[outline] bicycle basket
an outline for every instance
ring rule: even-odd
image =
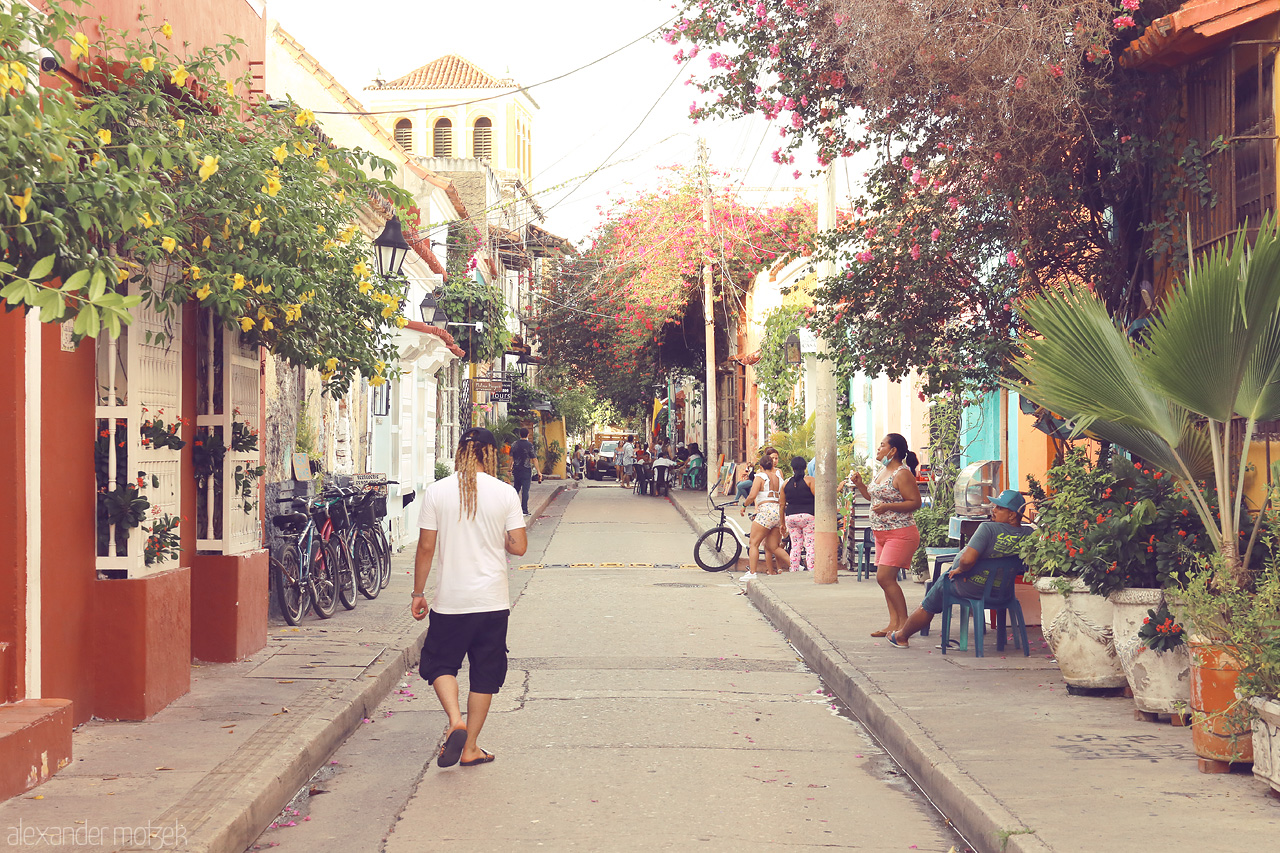
[[[314,505],[310,507],[310,514],[314,523],[318,529],[323,526],[330,515],[327,507],[322,505]]]
[[[375,495],[371,503],[374,516],[377,520],[387,517],[387,498],[384,493],[383,495]]]
[[[351,520],[345,500],[340,500],[330,505],[329,510],[330,517],[336,530],[340,531],[348,529],[351,525]]]

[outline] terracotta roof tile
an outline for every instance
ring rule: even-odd
[[[365,87],[370,90],[472,89],[479,88],[501,88],[514,87],[518,85],[514,80],[496,78],[461,56],[455,55],[445,55],[395,80]]]
[[[1229,39],[1234,30],[1280,11],[1280,0],[1189,0],[1173,13],[1157,19],[1125,49],[1121,57],[1121,64],[1131,68],[1169,68],[1202,56]]]

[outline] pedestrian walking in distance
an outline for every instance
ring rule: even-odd
[[[493,699],[505,681],[508,666],[506,638],[510,607],[506,553],[522,556],[528,547],[525,522],[515,490],[497,478],[498,445],[491,431],[473,427],[463,433],[455,457],[455,473],[428,486],[423,492],[411,609],[414,619],[430,618],[419,666],[420,675],[432,685],[448,719],[438,760],[440,767],[477,765],[494,761],[494,755],[480,748],[477,741]],[[461,713],[457,676],[464,657],[468,659],[470,684],[465,723]],[[430,609],[423,592],[437,551],[440,558],[439,579]]]
[[[528,504],[531,482],[535,475],[541,483],[542,475],[536,469],[536,452],[532,443],[528,440],[529,430],[523,427],[518,430],[520,438],[511,447],[513,482],[515,490],[519,493],[522,511],[525,516],[529,514]]]

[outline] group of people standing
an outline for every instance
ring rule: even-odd
[[[796,456],[789,460],[793,475],[784,482],[780,470],[780,455],[776,448],[766,447],[763,451],[757,469],[750,479],[739,484],[738,494],[743,500],[741,513],[745,515],[746,507],[754,504],[758,510],[752,521],[748,549],[749,571],[743,578],[749,580],[756,576],[761,543],[765,551],[765,564],[761,574],[777,574],[783,570],[814,570],[815,482],[804,457]],[[781,545],[782,527],[785,523],[791,543],[790,554]]]
[[[756,576],[760,547],[763,543],[765,564],[760,573],[776,574],[783,570],[797,571],[814,569],[815,499],[816,486],[811,463],[800,455],[790,459],[791,476],[784,481],[780,469],[780,455],[776,448],[766,447],[751,479],[738,484],[738,496],[743,499],[742,515],[750,504],[758,508],[751,526],[748,551],[749,570],[743,579],[750,580]],[[901,627],[907,620],[906,598],[897,580],[898,570],[909,566],[920,541],[913,514],[923,503],[914,475],[918,462],[903,436],[895,433],[885,436],[875,454],[882,467],[868,484],[856,470],[845,484],[857,490],[871,505],[871,526],[876,544],[877,580],[884,592],[889,612],[889,625],[873,634],[879,638]],[[783,522],[791,542],[790,554],[781,546]]]
[[[1017,491],[1009,488],[992,500],[992,520],[981,525],[954,561],[952,571],[931,586],[919,608],[909,615],[904,593],[898,581],[899,572],[910,567],[921,540],[913,515],[923,504],[916,476],[918,460],[903,436],[892,432],[883,438],[874,455],[880,466],[869,482],[855,470],[844,485],[854,489],[870,504],[870,524],[875,544],[876,577],[885,597],[889,621],[884,628],[871,632],[871,637],[884,637],[895,648],[907,648],[909,638],[926,626],[941,611],[945,590],[966,597],[981,597],[987,578],[980,561],[1018,553],[1018,541],[1033,531],[1023,520],[1027,500]],[[803,548],[807,570],[813,570],[814,512],[814,478],[803,456],[791,459],[792,476],[784,483],[778,471],[779,451],[766,447],[752,479],[739,484],[739,490],[750,484],[741,510],[754,503],[759,509],[752,523],[749,544],[749,572],[742,577],[747,581],[755,577],[761,543],[764,547],[766,564],[761,573],[776,574],[783,568],[800,571],[800,552]],[[781,546],[781,522],[784,518],[791,540],[790,555]]]

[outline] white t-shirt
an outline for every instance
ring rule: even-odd
[[[505,532],[525,528],[525,522],[518,494],[513,487],[483,472],[477,474],[476,514],[474,519],[460,515],[461,497],[457,473],[435,482],[424,490],[419,520],[419,528],[438,531],[435,557],[439,572],[435,597],[430,608],[439,613],[452,614],[506,610],[510,605],[505,539]]]

